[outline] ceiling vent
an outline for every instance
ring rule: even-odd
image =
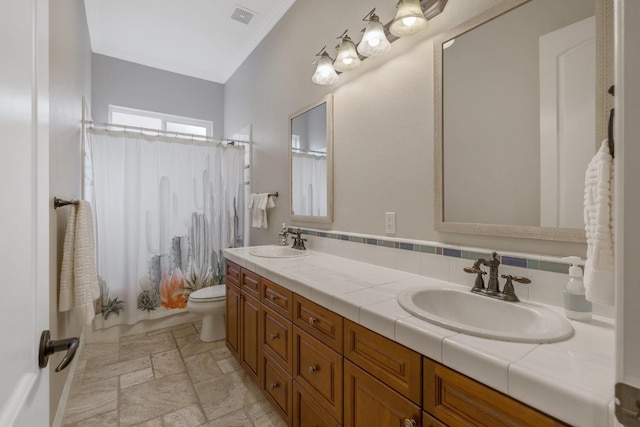
[[[256,14],[256,13],[246,8],[241,6],[235,5],[233,11],[231,15],[231,19],[235,20],[244,24],[248,25],[253,18]]]

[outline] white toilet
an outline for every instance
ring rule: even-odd
[[[188,311],[202,316],[202,326],[200,334],[200,339],[205,342],[210,342],[224,339],[225,335],[225,316],[226,303],[225,293],[226,287],[223,285],[216,285],[203,288],[190,294],[187,304]]]

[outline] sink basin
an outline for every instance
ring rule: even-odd
[[[250,250],[249,254],[255,256],[259,257],[272,258],[295,258],[307,256],[310,253],[306,250],[302,250],[294,249],[290,247],[286,246],[280,246],[275,245],[271,246],[266,246],[258,247],[254,249]]]
[[[562,315],[546,307],[534,303],[516,302],[506,302],[465,291],[447,288],[429,289],[422,287],[408,289],[400,293],[397,299],[402,308],[417,317],[442,327],[463,333],[481,337],[505,341],[535,343],[546,343],[560,341],[571,337],[574,331],[570,322]]]

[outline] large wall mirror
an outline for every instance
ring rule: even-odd
[[[436,230],[441,231],[580,242],[585,241],[583,217],[584,173],[602,137],[599,121],[609,113],[605,105],[609,66],[604,64],[607,34],[605,0],[507,0],[438,38],[435,44],[435,135]]]
[[[331,222],[333,210],[333,112],[332,95],[328,95],[318,102],[292,114],[289,119],[291,208],[290,214],[291,220],[318,222]]]

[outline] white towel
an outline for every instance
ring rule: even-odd
[[[64,312],[73,309],[81,325],[90,325],[95,315],[94,301],[99,298],[100,294],[95,258],[95,248],[92,212],[90,204],[85,201],[80,201],[78,205],[72,205],[68,214],[63,249],[63,255],[60,282],[59,303],[59,311]]]
[[[275,203],[272,196],[267,193],[251,193],[249,200],[248,207],[251,211],[252,227],[257,229],[268,228],[268,225],[266,209],[275,207]]]
[[[613,213],[614,167],[607,140],[605,140],[596,154],[588,165],[585,176],[584,213],[585,227],[587,242],[587,259],[585,265],[584,283],[586,290],[586,298],[592,302],[613,305],[615,293],[614,282],[614,234]]]

